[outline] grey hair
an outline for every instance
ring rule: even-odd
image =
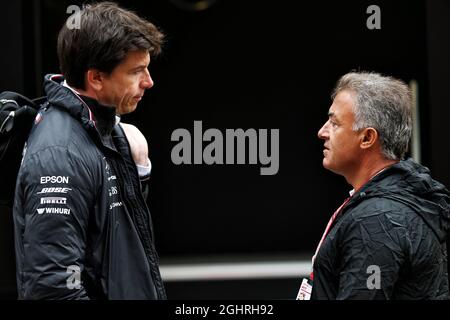
[[[408,148],[412,130],[412,95],[410,89],[403,81],[387,76],[372,72],[350,72],[341,77],[338,81],[332,93],[333,100],[337,94],[342,91],[347,90],[353,93],[355,121],[353,127],[355,131],[365,128],[371,127],[377,130],[380,140],[382,152],[387,159],[398,160],[403,159]]]

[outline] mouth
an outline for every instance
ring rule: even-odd
[[[143,96],[138,96],[134,97],[134,100],[139,101],[141,100]]]

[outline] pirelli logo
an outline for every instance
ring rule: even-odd
[[[44,197],[40,199],[40,204],[66,204],[67,198],[59,197]]]

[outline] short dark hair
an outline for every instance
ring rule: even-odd
[[[110,2],[103,2],[84,6],[79,12],[80,28],[69,29],[65,22],[58,35],[57,50],[60,68],[68,84],[76,88],[85,89],[84,75],[89,69],[93,68],[109,74],[123,61],[129,51],[140,50],[148,51],[151,57],[158,55],[161,51],[164,36],[155,25],[144,19],[137,16],[134,12],[121,8],[117,4]]]

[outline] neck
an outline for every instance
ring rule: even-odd
[[[87,97],[91,98],[100,102],[98,98],[95,93],[92,92],[92,90],[85,90],[76,88],[72,88],[81,95]]]
[[[116,123],[116,108],[103,105],[96,100],[88,96],[80,95],[81,99],[86,103],[94,115],[96,123],[96,127],[99,132],[101,137],[108,136],[110,135]]]
[[[353,171],[351,175],[346,176],[348,183],[352,185],[355,191],[359,189],[376,175],[388,167],[398,162],[398,160],[392,160],[386,159],[381,155],[375,157],[368,157],[364,159],[360,163],[359,169]]]

